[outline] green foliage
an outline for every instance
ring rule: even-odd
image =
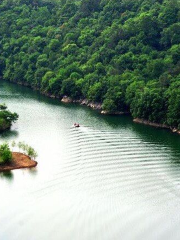
[[[16,113],[11,113],[11,112],[7,110],[7,106],[5,104],[1,104],[0,107],[0,131],[3,131],[11,127],[12,123],[18,120],[18,114]]]
[[[177,81],[174,82],[168,90],[167,92],[168,98],[168,124],[173,127],[178,127],[180,130],[180,75],[177,80]]]
[[[14,140],[11,144],[12,149],[17,147],[19,148],[19,152],[23,151],[23,154],[27,154],[30,158],[36,159],[36,158],[38,155],[36,151],[32,147],[28,145],[24,142],[20,142],[16,143]],[[12,152],[8,143],[4,143],[0,145],[0,164],[9,163],[12,159]]]
[[[7,163],[9,163],[12,159],[12,153],[11,151],[8,143],[3,143],[5,144],[0,145],[0,164]]]
[[[6,110],[7,108],[8,107],[4,104],[0,104],[0,110]]]
[[[101,102],[101,100],[104,94],[104,90],[105,90],[102,83],[101,82],[97,82],[95,83],[89,87],[88,96],[87,96],[90,101],[99,102]]]
[[[91,101],[101,102],[103,109],[111,112],[116,111],[130,111],[133,116],[146,119],[154,122],[170,124],[171,126],[180,128],[179,104],[180,100],[179,88],[180,60],[180,5],[178,0],[143,0],[139,1],[101,0],[52,1],[44,0],[33,1],[27,0],[12,1],[2,0],[0,4],[0,19],[1,23],[0,34],[0,73],[4,79],[30,86],[44,93],[61,97],[65,95],[75,98],[86,98]],[[4,120],[0,112],[0,125]]]
[[[117,107],[114,100],[110,98],[107,98],[103,101],[102,108],[103,109],[109,112],[109,113],[113,112],[117,110]]]
[[[31,158],[35,159],[38,155],[34,148],[33,148],[24,142],[19,142],[17,143],[13,141],[11,145],[12,145],[12,147],[18,146],[17,147],[19,148],[19,152],[21,152],[22,150],[23,154],[26,154]]]

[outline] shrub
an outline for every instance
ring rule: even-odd
[[[7,163],[11,161],[12,159],[12,153],[8,144],[6,143],[5,143],[1,145],[0,148],[0,162],[3,163]]]
[[[19,152],[21,152],[21,149],[25,155],[26,154],[31,158],[35,159],[38,155],[36,151],[32,147],[28,145],[23,142],[19,142],[16,144],[15,142],[16,147],[17,145],[19,149]]]

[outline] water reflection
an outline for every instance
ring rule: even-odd
[[[7,179],[5,180],[12,181],[14,177],[14,176],[12,171],[7,171],[3,172],[0,172],[0,177],[3,179]]]
[[[36,176],[38,174],[38,170],[36,166],[35,168],[33,168],[27,169],[28,173],[33,176]]]
[[[17,130],[13,130],[12,129],[8,130],[0,134],[0,137],[3,138],[14,138],[18,137],[19,134]]]

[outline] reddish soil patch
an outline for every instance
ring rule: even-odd
[[[21,153],[14,152],[12,153],[13,155],[13,159],[10,163],[6,164],[4,164],[0,165],[0,172],[13,170],[15,169],[28,168],[32,168],[37,166],[37,162],[33,160],[31,160],[29,156],[26,155]]]

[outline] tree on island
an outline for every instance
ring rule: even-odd
[[[24,143],[26,142],[20,142],[16,143],[15,141],[12,141],[11,145],[12,149],[12,151],[9,144],[8,143],[4,143],[0,145],[0,164],[10,163],[12,159],[12,154],[15,147],[18,147],[19,149],[19,153],[21,153],[30,157],[30,158],[35,160],[36,159],[38,155],[34,148],[26,144]]]
[[[31,158],[36,159],[36,158],[38,155],[34,148],[33,148],[24,142],[18,142],[18,144],[15,143],[15,142],[11,142],[13,143],[10,145],[15,146],[17,145],[19,149],[20,153],[22,149],[22,152],[27,155]]]
[[[12,159],[12,153],[11,151],[8,143],[2,143],[4,144],[0,145],[0,164],[5,163],[9,163]]]
[[[11,145],[14,150],[14,147],[16,147],[16,142],[14,141],[12,141]]]
[[[0,110],[6,110],[7,108],[8,107],[4,104],[0,104]]]
[[[28,146],[27,154],[29,157],[34,159],[35,160],[38,155],[36,151],[31,147]]]
[[[8,110],[7,111],[7,106],[5,104],[1,104],[0,107],[0,131],[3,131],[10,128],[12,124],[13,123],[17,121],[19,116],[18,115],[17,113],[13,113]]]

